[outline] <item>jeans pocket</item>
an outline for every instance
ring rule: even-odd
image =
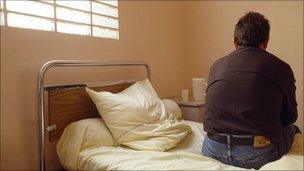
[[[208,138],[205,138],[204,142],[203,143],[202,151],[203,155],[214,159],[225,164],[232,164],[229,161],[227,154],[226,145],[215,142],[215,141]]]
[[[210,157],[218,160],[220,156],[215,154],[216,153],[212,151],[207,145],[203,144],[202,150],[202,154],[207,157]]]
[[[211,145],[206,141],[203,142],[202,150],[202,154],[207,157],[214,158],[212,159],[220,160],[221,158],[220,154],[217,153],[213,150]]]
[[[258,169],[269,162],[276,160],[278,153],[276,146],[273,144],[271,144],[267,146],[262,148],[253,148],[252,152],[249,152],[247,156],[243,156],[238,159],[244,167],[249,169],[251,168]]]

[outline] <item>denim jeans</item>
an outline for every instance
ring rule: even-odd
[[[284,128],[283,129],[281,134],[278,139],[279,139],[278,143],[274,144],[272,143],[264,147],[257,148],[252,146],[244,145],[237,145],[231,146],[233,145],[221,143],[211,139],[207,136],[205,136],[202,149],[202,152],[204,156],[210,157],[220,161],[226,164],[249,169],[253,168],[258,169],[269,162],[274,161],[280,158],[289,151],[292,145],[294,136],[297,132],[300,132],[298,128],[293,125],[291,125]]]

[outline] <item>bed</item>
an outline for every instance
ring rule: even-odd
[[[81,170],[245,170],[242,168],[235,167],[228,165],[226,165],[211,158],[202,156],[200,151],[203,139],[205,134],[202,130],[202,124],[190,121],[184,121],[192,127],[193,133],[188,136],[176,147],[166,152],[154,152],[136,151],[128,148],[120,147],[103,147],[85,150],[79,154],[78,168]],[[291,151],[280,159],[271,163],[264,165],[260,170],[303,170],[303,137],[299,133],[295,138],[295,142]]]
[[[46,152],[50,151],[45,144],[48,143],[58,144],[58,140],[63,137],[64,130],[72,124],[90,118],[90,122],[100,123],[95,120],[102,120],[94,104],[86,92],[84,88],[89,87],[97,91],[108,91],[114,93],[120,92],[128,88],[138,80],[128,80],[110,81],[96,85],[92,85],[88,83],[72,85],[69,84],[52,86],[48,85],[44,85],[44,76],[47,71],[54,67],[72,67],[95,66],[144,66],[146,69],[146,77],[150,80],[151,72],[149,65],[144,62],[115,62],[93,61],[68,61],[51,61],[43,65],[40,72],[38,84],[39,90],[39,99],[40,137],[40,169],[44,170],[51,167],[46,166]],[[176,146],[165,151],[151,151],[135,150],[125,146],[120,146],[116,143],[108,145],[88,146],[76,152],[72,150],[68,151],[68,154],[73,153],[75,159],[70,168],[64,165],[66,164],[61,160],[64,169],[73,168],[79,170],[241,170],[243,169],[223,164],[215,160],[201,155],[201,148],[204,137],[206,133],[203,130],[201,123],[184,120],[179,120],[184,124],[189,126],[192,131],[179,142]],[[267,164],[260,169],[269,170],[303,170],[303,134],[297,134],[292,149],[284,156],[278,160]],[[67,138],[66,143],[71,143],[75,145],[77,141]],[[72,131],[74,135],[81,134],[76,131]],[[83,141],[84,138],[80,136],[78,141]]]

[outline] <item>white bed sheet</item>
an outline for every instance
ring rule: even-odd
[[[196,122],[185,120],[184,121],[185,123],[191,126],[192,132],[193,133],[188,134],[186,138],[185,138],[175,147],[167,151],[168,152],[178,153],[183,152],[187,152],[201,155],[202,154],[201,150],[204,138],[206,134],[207,133],[203,131],[203,124]]]
[[[241,170],[243,169],[227,165],[213,159],[201,155],[201,150],[203,139],[206,134],[203,130],[202,124],[190,121],[184,121],[191,126],[193,132],[187,136],[184,140],[182,140],[178,146],[166,152],[138,151],[123,147],[102,147],[84,150],[79,154],[78,161],[78,169],[83,170]],[[303,135],[297,135],[296,140],[291,151],[280,159],[265,165],[262,169],[269,170],[278,170],[282,169],[293,170],[303,170]]]

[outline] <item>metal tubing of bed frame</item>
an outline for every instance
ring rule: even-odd
[[[44,95],[45,91],[44,78],[45,74],[50,68],[57,67],[76,67],[97,66],[145,66],[147,74],[147,78],[150,79],[151,77],[151,71],[150,67],[147,62],[139,61],[110,61],[88,60],[53,60],[48,62],[44,63],[40,70],[38,77],[38,107],[39,129],[39,158],[40,170],[44,171],[45,169],[45,138],[44,133],[45,135],[44,114],[44,102],[45,104]]]

